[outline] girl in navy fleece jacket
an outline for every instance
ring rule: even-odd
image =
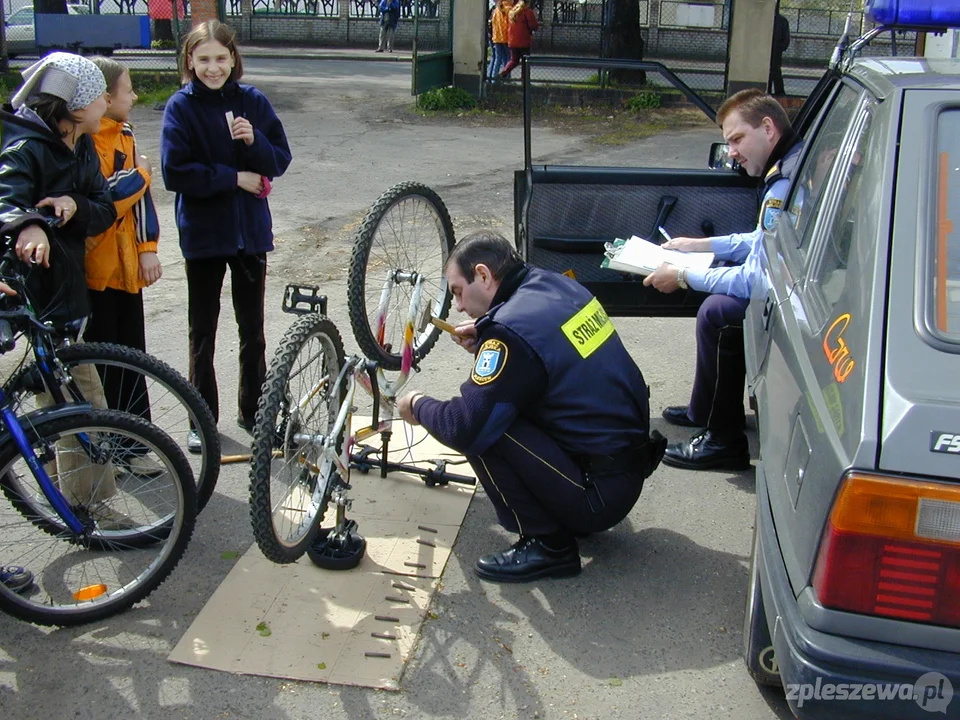
[[[230,267],[233,302],[240,338],[240,365],[237,424],[249,431],[252,427],[266,369],[264,327],[264,291],[267,253],[274,248],[271,217],[266,197],[272,179],[283,174],[292,158],[284,130],[268,100],[255,87],[239,84],[243,67],[232,29],[216,20],[197,25],[186,37],[180,56],[180,69],[184,85],[166,104],[161,133],[161,169],[166,188],[176,193],[175,212],[188,283],[188,309],[190,356],[189,377],[219,419],[218,393],[214,365],[215,342],[225,268]],[[193,451],[200,452],[199,438],[192,432],[187,446]]]

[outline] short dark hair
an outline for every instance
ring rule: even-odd
[[[65,137],[70,133],[61,129],[59,123],[64,119],[76,125],[77,120],[68,108],[67,101],[57,96],[46,93],[40,93],[30,98],[25,104],[32,109],[49,128],[59,137]]]
[[[195,72],[188,67],[188,59],[197,46],[211,40],[218,42],[229,50],[233,57],[235,64],[228,79],[232,81],[239,81],[243,74],[243,65],[239,50],[237,46],[235,32],[227,25],[215,20],[210,20],[194,27],[187,35],[184,41],[179,58],[179,69],[183,83],[188,83],[196,77]]]
[[[445,264],[445,269],[452,263],[456,263],[458,269],[468,283],[474,281],[476,265],[483,264],[488,267],[496,280],[500,280],[510,271],[524,262],[514,246],[500,234],[486,229],[469,233],[455,245]]]
[[[785,135],[792,131],[791,123],[783,107],[775,98],[756,88],[749,88],[740,91],[731,96],[722,104],[717,113],[716,120],[721,127],[730,113],[737,112],[753,128],[759,127],[764,117],[770,117],[780,134]]]

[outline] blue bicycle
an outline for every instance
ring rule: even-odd
[[[125,609],[145,598],[165,580],[183,555],[192,533],[197,511],[197,495],[192,470],[179,446],[161,430],[135,415],[109,410],[95,410],[88,404],[53,405],[17,417],[17,399],[0,390],[0,564],[5,567],[21,566],[32,572],[32,583],[19,588],[0,582],[0,610],[27,621],[45,625],[73,625],[99,620]],[[20,293],[0,303],[0,354],[11,351],[19,334],[30,338],[35,362],[42,375],[64,385],[73,381],[52,351],[51,328],[37,319],[27,301],[21,276],[4,272],[4,280]]]

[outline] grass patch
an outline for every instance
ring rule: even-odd
[[[468,92],[461,88],[451,87],[436,88],[419,95],[417,99],[417,108],[423,111],[434,112],[462,112],[476,109],[478,105],[476,98]]]
[[[634,112],[638,112],[646,110],[659,108],[661,104],[660,97],[656,92],[645,91],[637,94],[626,100],[625,105],[627,109]]]
[[[178,72],[144,71],[134,71],[130,73],[135,92],[138,96],[138,106],[151,107],[167,101],[181,86]]]

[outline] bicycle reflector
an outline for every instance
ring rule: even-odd
[[[908,480],[851,472],[844,480],[825,528],[813,575],[813,587],[822,606],[833,609],[923,623],[960,627],[960,502],[960,485]]]
[[[77,591],[73,595],[75,600],[79,602],[94,600],[104,595],[106,595],[108,590],[106,585],[101,583],[84,587]]]
[[[864,11],[876,24],[902,27],[960,27],[960,0],[867,0]]]

